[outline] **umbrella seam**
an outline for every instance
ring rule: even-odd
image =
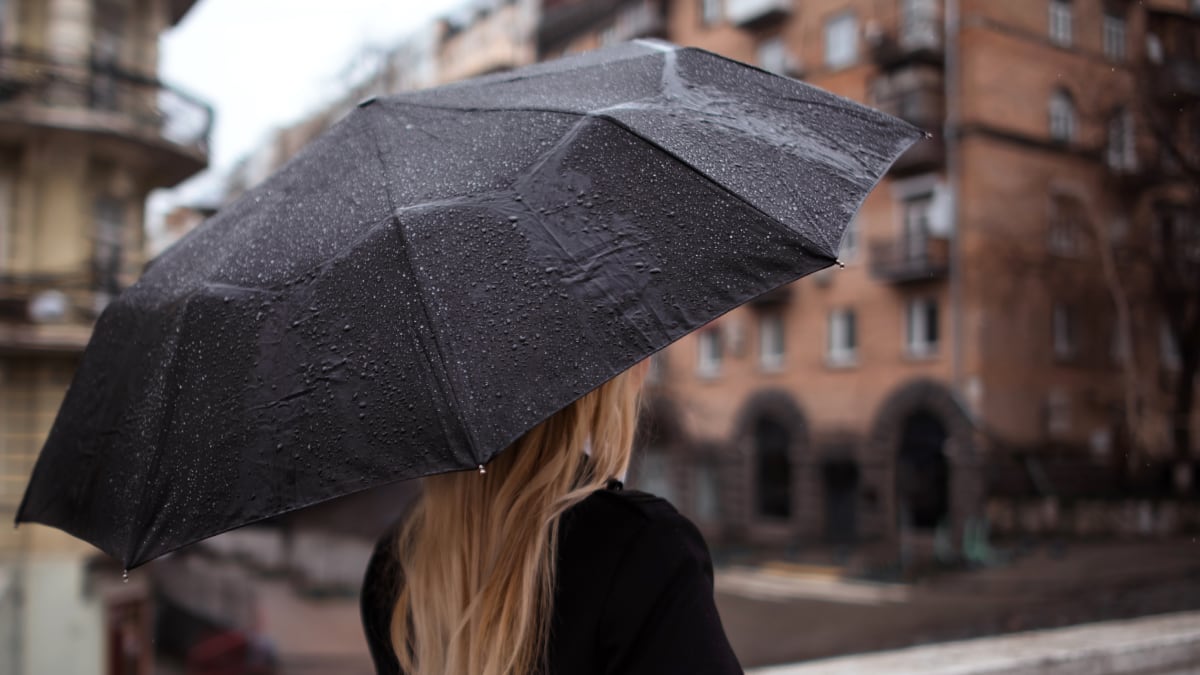
[[[415,270],[403,224],[399,216],[399,209],[392,195],[389,182],[385,179],[382,186],[391,212],[390,220],[395,223],[395,229],[407,262],[414,289],[419,299],[419,304],[426,323],[430,328],[428,338],[433,344],[436,358],[425,358],[433,370],[441,371],[430,373],[445,402],[449,404],[450,410],[468,447],[473,463],[482,464],[474,435],[464,421],[460,402],[450,377],[443,347],[432,329],[434,323],[427,304],[427,296]],[[366,119],[376,157],[385,175],[388,167],[384,154],[375,120],[369,116]],[[373,106],[360,110],[366,115],[379,108]],[[422,341],[422,352],[426,350]]]
[[[692,164],[667,148],[638,132],[621,121],[606,114],[592,115],[610,123],[663,153],[683,166],[706,182],[717,187],[721,192],[732,197],[760,215],[776,229],[786,236],[798,239],[804,252],[837,263],[837,256],[824,250],[810,239],[760,208],[730,188],[720,183]],[[863,199],[871,190],[866,190],[863,195]]]
[[[140,496],[142,500],[138,506],[136,521],[131,525],[129,541],[127,543],[125,556],[122,562],[126,569],[140,565],[138,555],[147,548],[145,537],[148,521],[146,513],[149,503],[149,489],[153,482],[152,477],[158,474],[164,452],[156,451],[149,469],[146,473]],[[183,329],[188,309],[195,294],[187,295],[183,302],[183,310],[178,315],[175,340],[171,354],[171,366],[164,378],[163,390],[167,390],[177,378],[177,371],[176,367],[180,344],[183,340]],[[173,420],[178,401],[177,397],[168,397],[168,403],[160,419],[168,421]],[[165,437],[170,428],[169,424],[161,424],[155,439],[155,449],[161,449],[164,445]]]
[[[485,108],[476,107],[466,108],[400,101],[401,104],[437,110],[452,110],[466,112],[537,112],[573,115],[582,118],[587,117],[607,121],[662,152],[666,155],[684,166],[707,182],[716,186],[723,192],[731,196],[761,215],[777,229],[788,236],[799,239],[805,252],[837,263],[837,256],[826,251],[810,239],[755,205],[731,189],[713,179],[695,166],[667,148],[638,132],[619,120],[607,114],[535,107]],[[863,199],[871,191],[867,188],[864,192]],[[873,177],[877,183],[879,177]]]

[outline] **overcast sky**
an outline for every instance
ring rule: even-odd
[[[160,78],[209,102],[216,110],[216,124],[213,132],[209,174],[226,171],[267,137],[270,130],[297,120],[340,92],[338,76],[364,46],[393,44],[403,37],[428,26],[430,21],[466,4],[463,0],[219,0],[200,0],[178,25],[161,38]],[[199,180],[167,201],[204,197],[212,178]]]

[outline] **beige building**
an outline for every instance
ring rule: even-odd
[[[158,36],[191,9],[191,0],[12,0],[0,3],[0,522],[11,522],[36,457],[97,316],[111,298],[139,275],[144,259],[143,208],[148,191],[175,184],[206,167],[212,113],[207,105],[156,80]],[[117,594],[105,596],[86,584],[85,563],[92,550],[58,531],[35,526],[0,527],[0,673],[146,673],[150,646],[136,642],[148,635],[149,615]]]

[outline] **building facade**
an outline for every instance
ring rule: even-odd
[[[1177,96],[1194,96],[1198,35],[1195,3],[941,0],[854,1],[678,0],[661,4],[668,38],[792,76],[900,116],[932,134],[902,157],[865,204],[843,240],[842,269],[829,269],[729,314],[663,352],[645,480],[677,501],[716,538],[795,550],[819,542],[869,541],[962,548],[985,522],[1005,530],[1107,532],[1123,529],[1124,513],[1085,508],[1147,483],[1169,491],[1158,477],[1128,478],[1142,462],[1172,472],[1176,490],[1187,491],[1197,452],[1169,461],[1170,372],[1179,362],[1158,328],[1164,317],[1120,245],[1155,226],[1144,202],[1113,189],[1114,182],[1129,181],[1139,153],[1154,152],[1145,120],[1119,111],[1141,111],[1152,95],[1136,82],[1146,69],[1177,73],[1168,83]],[[1194,508],[1143,502],[1153,528],[1198,527]],[[1142,444],[1133,448],[1126,417],[1131,372],[1141,382]],[[1116,299],[1140,297],[1122,323]],[[1106,258],[1117,272],[1105,275]]]
[[[12,522],[29,474],[99,312],[111,298],[138,276],[144,262],[143,208],[148,191],[175,184],[206,167],[212,112],[204,103],[156,80],[158,36],[191,9],[191,0],[14,0],[0,4],[0,521]],[[122,589],[104,595],[88,584],[85,565],[94,551],[62,533],[38,526],[0,527],[0,671],[8,673],[149,673],[148,613]]]

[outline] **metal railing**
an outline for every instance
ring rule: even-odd
[[[948,271],[949,255],[948,241],[945,237],[933,236],[926,236],[923,242],[918,243],[902,239],[870,242],[870,270],[876,278],[886,282],[899,283],[933,280],[945,277]]]
[[[14,112],[35,122],[52,122],[47,110],[78,110],[89,111],[117,124],[97,121],[105,130],[150,136],[197,153],[207,154],[209,137],[213,122],[212,106],[199,99],[167,85],[153,77],[125,70],[117,65],[83,59],[69,60],[18,48],[2,48],[0,52],[0,116],[12,116]]]

